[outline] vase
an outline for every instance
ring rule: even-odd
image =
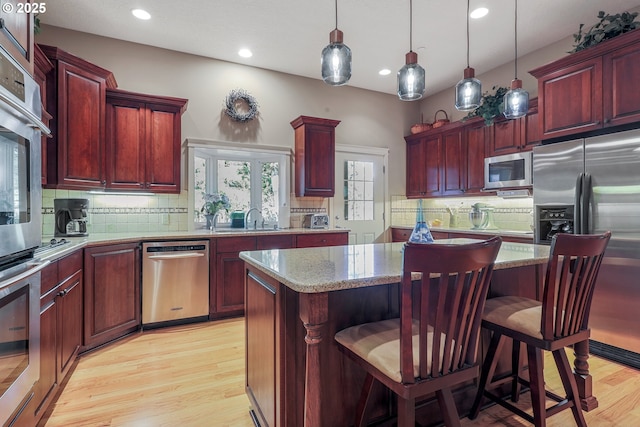
[[[409,239],[409,242],[414,243],[433,243],[434,241],[431,233],[426,221],[425,222],[424,215],[422,205],[422,199],[419,199],[417,212],[416,219],[416,224]]]
[[[215,216],[215,214],[205,214],[206,222],[206,229],[207,229],[211,230],[213,226],[213,220]]]

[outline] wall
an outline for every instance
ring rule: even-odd
[[[391,203],[391,225],[403,225],[415,218],[415,202],[405,200],[405,144],[403,139],[422,111],[426,121],[431,121],[436,110],[444,108],[452,121],[461,119],[467,114],[455,111],[453,87],[418,102],[410,103],[399,101],[396,96],[346,86],[334,87],[328,86],[318,79],[311,79],[92,35],[44,25],[42,31],[36,38],[36,42],[57,46],[113,72],[121,89],[186,98],[190,101],[182,120],[182,139],[191,138],[293,147],[293,131],[289,123],[300,114],[342,120],[336,131],[336,143],[389,148],[389,199]],[[136,203],[128,199],[106,201],[82,192],[71,192],[73,197],[89,197],[93,202],[91,230],[108,232],[145,229],[158,230],[183,230],[187,223],[187,197],[184,192],[178,196],[148,196],[145,206],[130,206]],[[537,81],[526,71],[565,56],[574,41],[569,37],[518,59],[519,75],[531,97],[537,96]],[[231,89],[244,88],[256,98],[260,106],[260,117],[246,125],[240,125],[229,120],[224,114],[224,99]],[[502,222],[515,229],[527,229],[529,221],[528,213],[531,199],[516,201],[493,198],[489,202],[498,208],[496,215],[505,214]],[[487,198],[465,199],[455,201],[451,199],[431,200],[425,202],[429,219],[446,219],[446,204],[461,204],[461,223],[467,225],[469,205]],[[482,81],[484,91],[490,90],[493,85],[510,86],[514,71],[512,62],[476,76]],[[291,208],[303,212],[307,209],[320,212],[327,207],[326,201],[291,198]],[[45,189],[44,208],[45,234],[52,226],[51,211],[54,197],[60,197],[56,191]],[[513,214],[514,221],[506,219]]]

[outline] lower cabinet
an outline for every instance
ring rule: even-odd
[[[325,233],[319,233],[301,234],[296,236],[296,248],[302,248],[330,246],[347,245],[348,243],[348,232]]]
[[[83,291],[82,250],[78,251],[52,263],[43,270],[41,282],[40,343],[40,378],[34,389],[34,413],[36,421],[40,419],[55,395],[58,387],[68,373],[82,344],[83,318]]]
[[[87,350],[123,336],[140,328],[141,324],[140,262],[140,243],[130,243],[86,248],[84,252],[85,291],[84,304],[84,346],[83,350]]]

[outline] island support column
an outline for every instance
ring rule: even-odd
[[[305,392],[304,401],[304,427],[321,427],[322,412],[321,401],[320,349],[319,344],[324,338],[323,333],[328,317],[328,293],[316,293],[312,294],[302,293],[299,296],[299,307],[300,317],[306,330],[305,340],[306,344]]]

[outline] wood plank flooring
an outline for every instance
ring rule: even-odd
[[[212,427],[253,427],[249,413],[249,402],[244,390],[244,321],[240,318],[159,329],[137,334],[81,357],[75,371],[57,401],[45,427]],[[599,408],[584,414],[590,427],[640,426],[640,371],[592,356],[590,365],[594,378],[594,392],[600,404]],[[529,426],[531,425],[498,406],[482,411],[477,420],[462,419],[462,427],[496,426],[501,427]],[[575,426],[569,410],[550,418],[547,425],[551,427]],[[558,378],[548,375],[546,380],[552,387],[559,384]],[[529,401],[524,395],[522,401],[523,406]]]

